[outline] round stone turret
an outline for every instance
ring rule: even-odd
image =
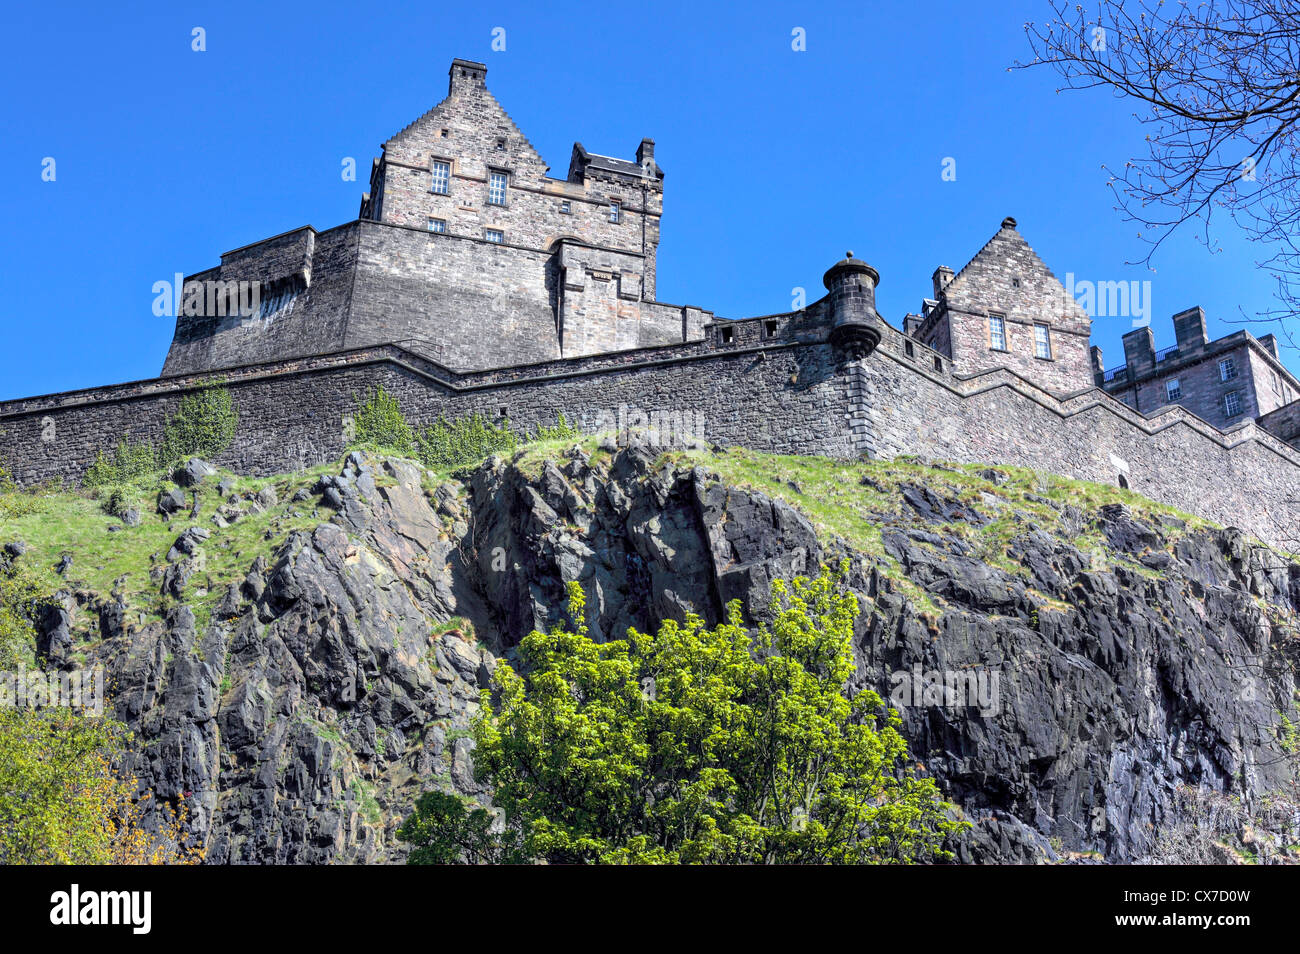
[[[875,309],[875,289],[879,282],[879,273],[866,262],[853,257],[850,250],[844,259],[832,266],[824,275],[823,282],[830,294],[831,328],[829,338],[833,347],[850,359],[858,359],[868,356],[879,344],[882,334],[882,326]]]

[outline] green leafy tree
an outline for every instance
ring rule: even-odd
[[[414,846],[408,857],[408,864],[478,864],[519,862],[526,860],[517,843],[492,831],[493,816],[481,807],[470,808],[463,798],[440,792],[426,792],[418,799],[415,810],[398,831],[397,838]]]
[[[129,735],[123,723],[60,707],[31,709],[0,704],[0,864],[143,864],[191,862],[201,859],[203,850],[186,846],[182,831],[186,813],[184,806],[154,805],[151,794],[139,795],[137,779],[120,768]],[[31,664],[36,641],[30,618],[49,598],[21,567],[0,566],[0,668],[10,669],[19,662]]]
[[[699,617],[664,622],[654,636],[629,630],[626,640],[596,643],[583,622],[584,596],[578,584],[569,584],[569,613],[577,628],[562,625],[547,633],[533,632],[520,645],[521,676],[504,663],[495,671],[496,707],[485,692],[483,713],[475,726],[475,767],[530,857],[553,862],[638,863],[840,863],[911,862],[943,857],[942,840],[966,825],[942,799],[932,779],[916,776],[894,714],[873,690],[848,691],[854,668],[851,641],[858,600],[838,587],[836,575],[826,569],[816,579],[774,584],[773,621],[752,634],[743,626],[739,602],[729,603],[727,620],[710,630]]]

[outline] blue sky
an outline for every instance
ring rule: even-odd
[[[307,223],[322,229],[353,219],[379,143],[445,96],[449,62],[455,55],[488,63],[488,86],[561,177],[576,139],[592,151],[630,158],[642,136],[653,136],[667,178],[657,297],[735,317],[788,310],[796,285],[819,298],[821,273],[849,248],[881,271],[878,308],[895,325],[929,293],[931,272],[941,263],[960,269],[1009,214],[1059,278],[1149,282],[1157,348],[1174,343],[1170,315],[1198,303],[1208,311],[1213,336],[1236,329],[1223,321],[1270,306],[1273,284],[1252,266],[1263,255],[1225,225],[1217,235],[1225,250],[1212,256],[1188,234],[1166,245],[1152,272],[1137,264],[1146,248],[1114,209],[1102,164],[1120,165],[1143,146],[1131,107],[1103,92],[1057,94],[1054,73],[1007,70],[1013,60],[1030,58],[1022,24],[1048,14],[1046,1],[805,4],[763,2],[711,10],[703,4],[365,4],[315,3],[33,4],[11,11],[3,58],[3,171],[10,205],[3,254],[0,399],[155,376],[170,342],[173,320],[152,315],[153,283],[216,265],[222,252]],[[1128,318],[1098,318],[1093,338],[1118,365]],[[358,182],[342,180],[344,158],[357,159]],[[194,27],[205,30],[206,52],[191,50]],[[44,157],[55,159],[55,181],[41,181]],[[805,31],[806,51],[792,50],[793,29]],[[955,159],[956,181],[942,179],[944,159]],[[497,27],[505,29],[505,51],[490,48]]]

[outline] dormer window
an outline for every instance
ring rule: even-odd
[[[501,172],[490,172],[489,184],[488,205],[506,206],[507,186],[508,174]]]
[[[431,188],[431,193],[445,195],[449,193],[450,162],[439,160],[433,160],[431,164],[432,183]]]
[[[621,221],[621,203],[617,200],[611,200],[609,206],[609,221],[616,224]]]

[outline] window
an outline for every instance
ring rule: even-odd
[[[777,321],[773,320],[766,320],[764,323],[764,338],[772,338],[776,336],[778,327]]]
[[[488,203],[490,205],[504,206],[506,203],[507,173],[490,172]]]
[[[487,229],[484,233],[485,240],[492,243],[500,244],[504,242],[504,235],[501,230]]]
[[[449,128],[441,128],[441,138],[449,138]]]
[[[734,329],[730,328],[720,328],[720,339],[722,344],[731,344],[734,339]]]
[[[935,356],[933,359],[934,368],[938,371],[943,371],[943,362],[941,357]]]
[[[904,342],[905,353],[907,357],[914,358],[915,356],[913,343],[909,341]]]
[[[1219,368],[1221,380],[1226,382],[1235,379],[1237,375],[1234,359],[1230,357],[1221,360],[1219,363]]]
[[[1043,359],[1052,359],[1052,353],[1050,337],[1050,330],[1048,326],[1044,324],[1034,324],[1036,357]]]
[[[1166,396],[1167,402],[1173,402],[1179,400],[1182,394],[1179,378],[1171,378],[1166,381]]]
[[[431,165],[432,179],[431,191],[436,194],[441,194],[445,195],[449,193],[450,163],[442,160],[434,160]]]
[[[989,319],[990,341],[990,346],[992,350],[1006,351],[1005,318],[998,315],[990,315]]]
[[[506,147],[506,143],[505,139],[500,138],[496,140],[496,149],[500,151],[504,151]]]
[[[609,207],[609,221],[616,224],[621,221],[621,203],[616,200],[611,200]]]
[[[431,217],[428,220],[428,231],[438,233],[446,233],[447,229],[447,224],[445,220],[437,218]]]
[[[571,214],[571,203],[568,201],[562,201],[560,205],[560,212],[563,214]]]
[[[1224,402],[1225,412],[1228,417],[1236,416],[1241,414],[1241,407],[1239,391],[1232,391],[1225,394]]]

